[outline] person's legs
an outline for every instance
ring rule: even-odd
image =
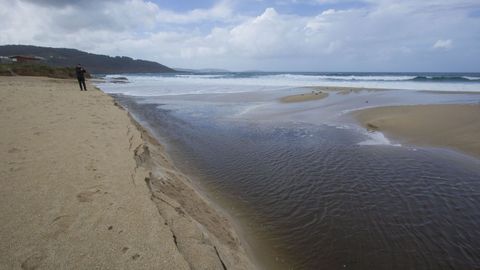
[[[82,87],[82,83],[81,79],[77,79],[80,87],[80,91],[84,90],[83,89]]]
[[[85,80],[84,78],[82,81],[82,82],[84,90],[87,91]]]

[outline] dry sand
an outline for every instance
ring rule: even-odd
[[[368,129],[381,131],[398,140],[413,144],[445,147],[459,150],[474,156],[480,157],[480,104],[461,105],[453,104],[442,104],[438,105],[391,106],[374,108],[357,111],[352,114]]]
[[[131,120],[127,112],[115,106],[112,98],[89,85],[89,92],[79,92],[77,81],[27,77],[0,77],[0,197],[0,269],[250,269],[254,268],[241,245],[229,221],[221,215],[191,187],[187,178],[174,167],[161,146]]]

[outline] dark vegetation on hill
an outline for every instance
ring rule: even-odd
[[[38,63],[11,63],[9,64],[0,64],[0,76],[41,76],[55,78],[60,78],[64,79],[69,78],[76,78],[75,69],[74,67],[53,67]],[[88,73],[86,77],[90,77]]]
[[[138,60],[123,56],[112,57],[104,55],[93,54],[74,49],[60,48],[41,47],[25,45],[4,45],[0,47],[0,56],[9,56],[18,55],[43,57],[46,60],[40,61],[43,65],[54,67],[73,67],[77,64],[81,64],[91,73],[101,74],[122,73],[150,73],[175,72],[175,70],[160,64],[156,62],[143,60]]]

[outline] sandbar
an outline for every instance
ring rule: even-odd
[[[317,100],[322,99],[328,97],[329,94],[325,92],[319,91],[310,91],[312,92],[293,95],[286,96],[281,98],[280,101],[283,103],[290,103],[301,102]]]
[[[366,109],[353,112],[354,117],[366,128],[372,131],[379,131],[396,140],[407,143],[420,145],[444,147],[460,151],[476,157],[480,157],[480,104],[442,104],[380,107]]]

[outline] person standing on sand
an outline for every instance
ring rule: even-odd
[[[79,64],[78,64],[75,69],[76,73],[77,79],[79,83],[81,91],[83,91],[81,90],[87,91],[87,90],[85,82],[85,76],[86,70]],[[82,87],[83,84],[83,89]]]

